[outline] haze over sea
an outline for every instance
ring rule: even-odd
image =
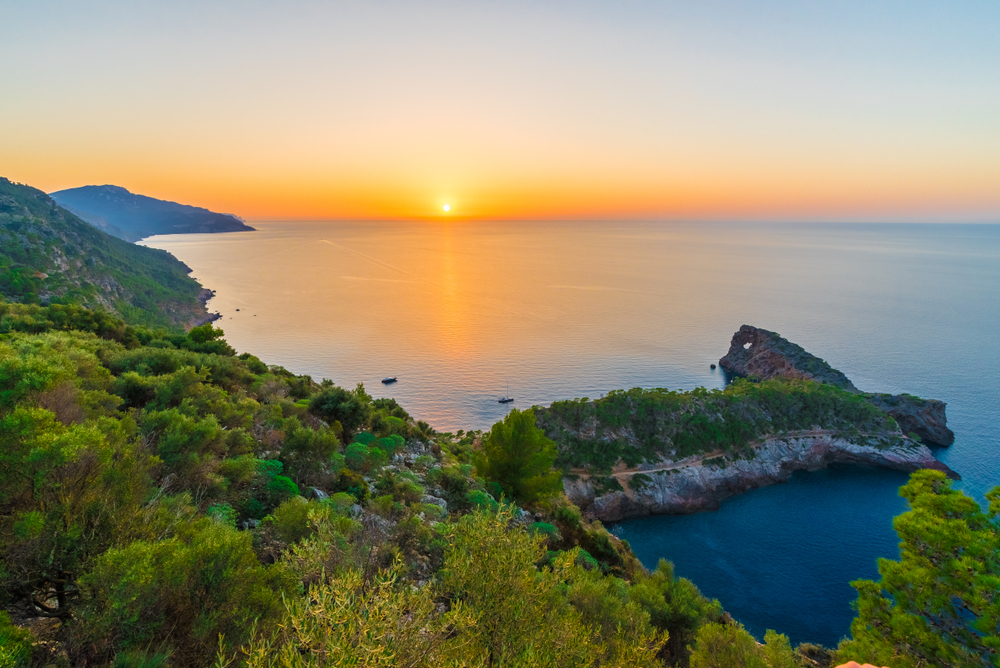
[[[255,223],[258,233],[152,237],[144,244],[168,250],[192,267],[195,279],[218,292],[208,308],[220,311],[227,340],[240,351],[250,351],[268,363],[351,387],[361,381],[373,396],[393,396],[413,415],[441,431],[487,428],[509,410],[495,400],[509,390],[519,408],[632,387],[722,388],[726,378],[708,367],[726,353],[732,333],[745,323],[773,330],[840,369],[862,390],[912,394],[944,400],[956,442],[935,454],[964,477],[959,486],[978,498],[1000,481],[1000,452],[995,423],[1000,411],[1000,353],[1000,225],[646,223]],[[648,567],[664,556],[759,637],[770,627],[801,641],[833,645],[849,631],[854,595],[849,580],[877,577],[876,558],[898,556],[891,519],[905,508],[896,493],[906,474],[855,467],[794,475],[790,482],[727,500],[719,511],[681,517],[651,517],[622,522],[615,527]],[[381,385],[384,376],[398,376],[396,385]]]

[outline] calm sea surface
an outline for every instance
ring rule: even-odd
[[[956,443],[936,454],[964,477],[960,485],[978,498],[1000,481],[1000,449],[996,426],[1000,405],[1000,226],[944,225],[817,225],[600,223],[275,223],[258,224],[254,233],[152,237],[143,243],[170,251],[194,269],[193,277],[219,293],[208,306],[224,315],[219,323],[231,345],[271,363],[350,387],[362,381],[373,396],[395,396],[413,416],[443,431],[489,427],[508,410],[495,399],[509,391],[518,408],[631,387],[723,387],[724,378],[708,367],[726,352],[732,334],[744,323],[772,329],[843,370],[862,390],[910,393],[946,401]],[[726,502],[719,511],[681,517],[651,517],[619,523],[612,530],[628,540],[647,567],[665,557],[758,636],[771,627],[798,641],[834,644],[850,630],[853,579],[877,577],[876,558],[899,556],[890,520],[905,507],[896,494],[906,475],[854,466],[796,475],[786,484],[754,491]],[[396,385],[382,386],[381,377],[398,376]]]

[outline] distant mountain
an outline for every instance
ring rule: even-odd
[[[0,177],[0,296],[10,301],[32,304],[71,303],[108,311],[133,324],[176,330],[210,320],[204,302],[211,293],[188,276],[190,268],[166,251],[138,246],[102,232],[60,206],[45,192]]]
[[[163,234],[208,233],[246,231],[255,231],[233,215],[212,212],[206,209],[153,198],[132,193],[122,187],[109,185],[73,188],[51,193],[53,199],[85,221],[110,234],[129,241],[135,241],[149,236]]]

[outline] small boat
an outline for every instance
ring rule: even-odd
[[[394,377],[389,377],[383,378],[381,382],[384,384],[389,384],[397,382],[397,377],[393,376]]]
[[[507,393],[505,396],[498,399],[498,403],[504,404],[513,402],[514,400],[509,394],[509,382],[507,388]]]

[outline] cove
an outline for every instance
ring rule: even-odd
[[[908,474],[863,467],[837,465],[817,472],[797,472],[785,484],[754,490],[723,502],[720,510],[681,516],[653,516],[623,521],[609,526],[613,534],[628,541],[644,565],[653,569],[661,557],[673,561],[677,575],[691,579],[707,597],[719,599],[724,609],[760,639],[768,628],[787,634],[793,644],[807,641],[834,647],[847,632],[854,614],[849,603],[856,597],[848,582],[858,578],[877,579],[877,557],[898,557],[897,539],[892,527],[892,517],[906,509],[896,490],[907,481]]]

